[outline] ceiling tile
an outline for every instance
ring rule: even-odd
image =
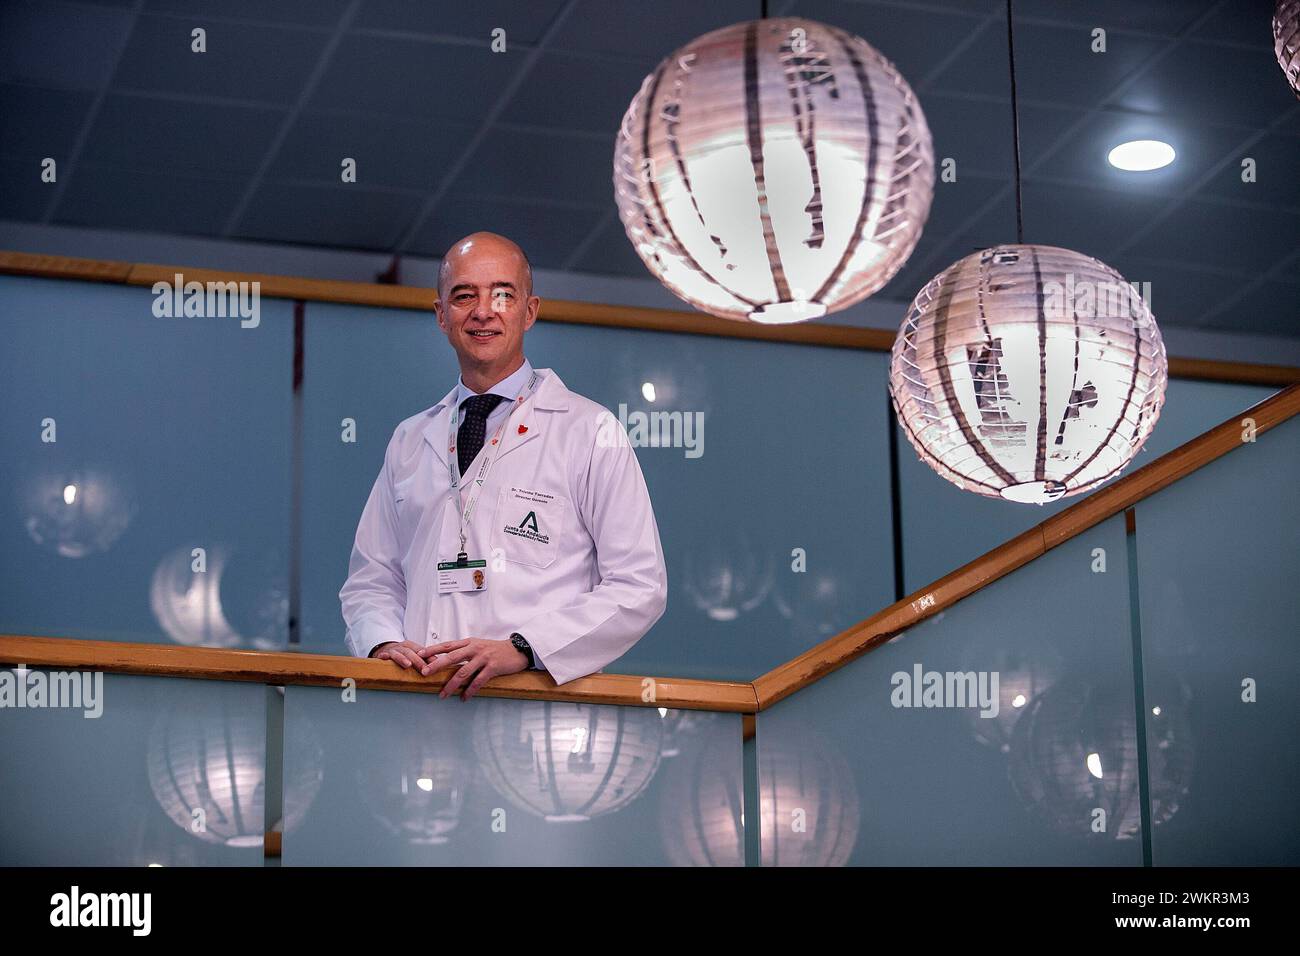
[[[648,278],[651,274],[634,249],[617,215],[611,216],[574,268],[578,272],[626,276],[636,278]]]
[[[1150,68],[1139,83],[1118,98],[1117,105],[1136,111],[1167,114],[1195,123],[1248,126],[1269,123],[1294,104],[1294,99],[1269,48],[1255,50],[1186,41]]]
[[[518,243],[526,252],[535,268],[559,269],[605,214],[601,209],[557,206],[470,196],[454,196],[443,200],[423,224],[408,249],[413,254],[441,257],[454,242],[475,231],[486,230],[504,235]]]
[[[268,173],[269,178],[285,180],[315,180],[327,185],[340,182],[342,159],[349,157],[357,161],[357,184],[364,186],[385,186],[433,191],[439,184],[446,168],[459,157],[465,141],[473,131],[470,127],[444,122],[407,120],[389,116],[328,113],[302,113],[293,125]]]
[[[92,93],[54,90],[0,83],[0,155],[30,163],[29,172],[38,172],[37,166],[44,157],[53,157],[58,161],[68,158],[93,101]]]
[[[1175,263],[1145,260],[1138,256],[1124,255],[1115,261],[1106,263],[1117,269],[1126,280],[1133,283],[1148,284],[1149,304],[1158,324],[1173,326],[1193,326],[1204,314],[1235,294],[1245,280],[1200,269],[1182,267]]]
[[[346,37],[338,47],[308,107],[315,110],[341,109],[470,123],[480,122],[500,97],[522,59],[493,53],[487,48],[362,35]]]
[[[1293,135],[1300,135],[1300,102],[1296,102],[1282,122],[1276,128],[1277,131],[1289,133]]]
[[[936,182],[931,208],[922,233],[922,242],[937,242],[945,240],[962,231],[973,214],[1000,192],[1007,191],[1006,199],[1010,202],[1011,171],[1007,170],[1003,176],[991,177],[963,174],[959,164],[956,182]],[[1005,220],[1007,229],[1014,233],[1014,213]]]
[[[40,169],[31,163],[7,158],[0,158],[0,173],[6,185],[0,192],[0,219],[35,221],[42,219],[46,210],[54,195],[54,185],[40,181]]]
[[[1191,36],[1210,42],[1224,41],[1242,43],[1252,43],[1271,51],[1273,40],[1271,29],[1276,0],[1232,0],[1228,3],[1222,3]]]
[[[1255,203],[1264,203],[1277,207],[1286,207],[1300,213],[1300,136],[1285,134],[1274,134],[1263,138],[1250,146],[1233,152],[1233,160],[1204,187],[1204,193],[1220,198]],[[1244,182],[1242,161],[1247,158],[1255,159],[1254,182]],[[1239,130],[1237,136],[1245,135]]]
[[[1168,206],[1170,199],[1122,191],[1026,182],[1022,191],[1026,241],[1069,248],[1108,262],[1110,257],[1155,215]]]
[[[544,125],[559,130],[568,129],[616,134],[627,109],[646,77],[657,65],[651,60],[635,59],[611,62],[567,54],[549,53],[540,58],[503,113],[501,119],[510,123]]]
[[[968,98],[940,92],[930,92],[920,98],[933,138],[937,165],[946,157],[956,159],[959,180],[964,171],[1000,176],[1014,173],[1012,121],[1010,102]],[[1029,167],[1043,157],[1065,130],[1084,116],[1084,111],[1031,106],[1021,103],[1019,109],[1022,166]]]
[[[1294,337],[1300,336],[1300,296],[1295,285],[1266,282],[1220,313],[1206,318],[1202,323],[1202,327],[1247,333],[1282,335]]]
[[[880,8],[886,11],[913,4],[917,9],[935,12],[964,12],[975,16],[1000,15],[1005,9],[1005,0],[846,0],[857,5]],[[779,7],[779,3],[772,6],[774,11]]]
[[[1177,260],[1191,264],[1202,263],[1254,274],[1277,261],[1287,250],[1295,248],[1300,232],[1300,215],[1270,210],[1251,210],[1247,212],[1226,205],[1189,200],[1129,250],[1135,255],[1150,258]]]
[[[435,35],[449,35],[481,39],[486,47],[495,28],[506,30],[507,54],[511,43],[535,44],[564,4],[564,0],[528,0],[527,4],[514,0],[476,0],[472,3],[420,0],[368,0],[359,12],[353,24],[354,29],[373,29],[396,30]]]
[[[329,35],[262,24],[200,23],[196,20],[144,15],[138,20],[114,82],[114,88],[256,101],[285,105],[295,103],[326,45]],[[190,30],[199,25],[206,29],[206,53],[192,52]]]
[[[544,200],[548,198],[574,202],[613,203],[613,161],[614,131],[610,132],[607,142],[560,134],[493,130],[486,136],[453,186],[454,191],[469,195],[491,195]]]
[[[1035,100],[1088,108],[1101,103],[1117,86],[1145,64],[1164,40],[1130,34],[1110,35],[1106,53],[1092,53],[1090,30],[1084,27],[1059,27],[1030,23],[1016,26],[1016,70],[1017,92],[1022,101]],[[973,45],[939,76],[935,88],[1009,97],[1010,84],[1005,31],[993,31]]]
[[[250,173],[257,169],[283,119],[283,111],[254,107],[188,103],[133,96],[110,95],[104,100],[82,155],[89,161],[148,170],[222,174]]]
[[[230,209],[242,193],[243,185],[238,181],[206,179],[84,163],[78,165],[67,185],[54,218],[55,222],[103,228],[116,228],[180,234],[211,235],[219,232]]]
[[[1219,0],[1087,0],[1087,3],[1064,3],[1060,0],[1016,0],[1015,9],[1016,17],[1068,20],[1112,30],[1136,30],[1170,36],[1178,35]],[[1241,0],[1229,0],[1235,4]]]
[[[171,0],[147,0],[146,9],[152,12],[177,14],[195,18],[205,17],[254,20],[321,28],[330,27],[339,21],[350,0],[275,0],[271,3],[263,0]]]
[[[409,196],[368,190],[358,185],[344,185],[314,187],[267,182],[258,188],[235,232],[236,237],[280,241],[314,245],[335,245],[361,249],[390,250],[419,209]]]
[[[643,0],[580,0],[578,6],[567,18],[549,45],[552,49],[600,52],[620,56],[634,56],[653,59],[657,62],[696,37],[736,22],[757,18],[760,4],[754,0],[712,0],[708,2],[677,2],[668,13],[663,4],[648,3]]]
[[[130,30],[132,14],[124,10],[87,8],[60,3],[7,2],[0,5],[0,80],[29,82],[67,89],[96,90],[106,86]]]

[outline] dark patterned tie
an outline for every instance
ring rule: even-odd
[[[484,444],[486,433],[486,421],[492,410],[500,403],[506,400],[503,396],[491,394],[473,396],[465,400],[461,406],[463,420],[458,429],[457,442],[458,465],[462,477],[474,460]]]

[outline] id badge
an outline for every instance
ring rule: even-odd
[[[486,560],[470,560],[464,562],[454,561],[437,564],[438,582],[438,593],[468,592],[486,590]]]

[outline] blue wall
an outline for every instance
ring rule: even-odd
[[[247,647],[284,644],[286,634],[290,469],[292,303],[266,299],[256,328],[241,328],[238,318],[156,318],[150,289],[9,276],[0,280],[0,375],[7,398],[0,406],[0,456],[4,472],[0,555],[0,630],[15,633]],[[206,551],[206,578],[191,573],[192,549]],[[55,420],[55,442],[42,442],[42,420]],[[75,487],[70,506],[63,498],[69,484]]]

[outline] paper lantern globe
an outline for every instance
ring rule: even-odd
[[[659,791],[658,811],[660,835],[666,856],[673,866],[708,866],[739,867],[745,864],[743,772],[740,753],[734,739],[715,733],[687,748],[684,757],[669,764]]]
[[[686,592],[694,608],[714,622],[732,622],[762,605],[772,591],[776,570],[772,556],[753,540],[753,536],[739,524],[726,531],[715,530],[724,522],[717,521],[698,527],[681,559]]]
[[[762,866],[830,867],[848,865],[858,839],[861,809],[854,773],[836,748],[807,726],[787,720],[760,727],[757,757],[758,789],[757,812]],[[745,824],[745,803],[741,761],[734,740],[716,733],[668,767],[660,793],[660,832],[667,857],[676,866],[741,866],[745,865]]]
[[[805,19],[773,18],[734,24],[700,37],[665,58],[643,83],[626,112],[616,141],[613,182],[620,216],[632,244],[648,269],[676,295],[705,312],[731,319],[773,323],[804,321],[846,308],[880,289],[901,267],[914,248],[931,206],[934,173],[932,139],[917,98],[893,65],[866,42],[835,27]]]
[[[1300,0],[1279,0],[1272,22],[1275,54],[1280,65],[1287,78],[1294,93],[1300,99]]]
[[[202,842],[237,848],[263,846],[266,779],[266,718],[261,709],[251,710],[227,699],[195,698],[193,693],[179,688],[176,700],[159,714],[150,731],[147,748],[148,781],[158,803],[175,825]],[[322,784],[323,750],[311,726],[298,722],[286,725],[285,752],[296,755],[282,782],[285,799],[284,833],[294,830],[309,810]]]
[[[139,508],[129,476],[119,476],[102,468],[68,464],[43,467],[20,478],[20,505],[24,526],[32,541],[51,552],[67,558],[78,558],[109,551],[129,526]]]
[[[1030,703],[1013,731],[1008,770],[1012,785],[1032,819],[1052,830],[1081,838],[1138,839],[1141,835],[1142,795],[1139,780],[1139,757],[1131,687],[1123,682],[1101,685],[1079,677],[1066,678]],[[1190,696],[1185,685],[1176,679],[1148,674],[1145,687],[1148,791],[1152,826],[1167,824],[1186,799],[1194,769],[1195,753],[1190,730]]]
[[[962,258],[929,282],[915,298],[893,346],[890,391],[899,423],[921,459],[956,486],[986,496],[1039,504],[1090,490],[1120,472],[1130,462],[1154,428],[1166,392],[1167,360],[1161,336],[1145,300],[1116,272],[1096,259],[1065,249],[1035,245],[1003,245]]]
[[[848,865],[857,841],[862,812],[853,770],[826,733],[785,718],[760,729],[757,765],[762,866],[835,867]]]
[[[988,717],[981,708],[966,708],[961,712],[975,740],[986,747],[1001,754],[1010,753],[1013,730],[1035,700],[1055,685],[1064,669],[1064,662],[1053,642],[1044,640],[1038,635],[1003,635],[999,634],[964,641],[958,671],[963,672],[993,672],[998,674],[998,712]]]
[[[286,647],[289,600],[285,568],[287,560],[271,551],[260,555],[241,553],[221,542],[207,544],[204,571],[195,571],[191,543],[182,544],[165,555],[154,569],[149,588],[149,605],[158,626],[175,642],[182,645],[226,648],[250,646],[267,651]]]
[[[461,739],[430,733],[426,726],[397,728],[394,740],[370,753],[356,773],[365,802],[374,816],[389,833],[413,845],[439,845],[447,843],[460,824],[467,794],[474,778],[474,765],[468,753],[468,746]]]
[[[624,809],[643,792],[659,765],[664,732],[658,711],[646,708],[590,705],[564,702],[489,700],[477,710],[472,736],[478,761],[492,787],[515,806],[550,823],[580,822]]]

